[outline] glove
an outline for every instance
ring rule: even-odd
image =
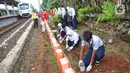
[[[62,43],[62,40],[59,40],[59,43]]]
[[[85,65],[83,61],[81,59],[78,64],[79,67],[81,72],[84,72],[85,70]]]
[[[89,65],[86,70],[86,72],[88,72],[92,69],[92,65]]]
[[[70,46],[66,45],[66,49],[70,48],[68,47]]]
[[[68,48],[68,52],[69,51],[73,49],[73,46],[72,46]]]

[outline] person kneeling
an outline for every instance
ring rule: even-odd
[[[81,41],[81,39],[79,35],[79,34],[74,31],[70,29],[71,30],[67,30],[65,37],[63,39],[66,37],[66,49],[69,51],[73,49],[76,44],[78,46]]]
[[[82,43],[80,54],[80,60],[78,66],[79,64],[80,70],[81,71],[83,72],[85,69],[85,67],[87,67],[86,70],[86,72],[90,71],[92,68],[92,66],[95,60],[96,63],[94,64],[98,66],[100,62],[100,60],[104,57],[105,53],[105,49],[103,43],[103,42],[98,36],[94,35],[91,34],[93,33],[89,31],[85,31],[83,34],[83,38]]]

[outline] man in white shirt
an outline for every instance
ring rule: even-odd
[[[62,20],[65,25],[67,25],[67,17],[65,8],[62,6],[61,5],[61,10]]]
[[[63,39],[67,38],[66,39],[66,49],[69,51],[73,49],[76,44],[78,46],[81,41],[81,39],[79,35],[79,34],[74,31],[70,29],[68,30],[67,31],[65,37]]]
[[[86,65],[83,67],[87,67],[86,70],[86,72],[90,71],[92,68],[92,64],[93,66],[94,61],[96,61],[96,64],[94,64],[98,66],[100,62],[100,60],[104,57],[105,53],[105,49],[103,45],[103,41],[97,36],[96,35],[92,35],[92,32],[88,31],[85,31],[83,34],[83,39],[80,53],[80,57],[79,66],[81,70],[81,64],[84,65],[82,64]],[[81,71],[83,71],[86,69],[84,68],[85,69]]]
[[[77,21],[76,16],[76,12],[74,8],[67,7],[68,13],[71,17],[71,19],[72,25],[71,25],[73,28],[73,30],[77,30]]]

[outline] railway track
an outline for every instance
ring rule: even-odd
[[[25,31],[27,27],[28,27],[32,20],[30,19],[23,19],[14,24],[6,28],[1,31],[0,32],[0,62],[3,61],[3,60],[6,56],[16,44],[16,43],[21,36]]]

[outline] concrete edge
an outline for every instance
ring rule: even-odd
[[[19,39],[16,44],[7,55],[5,59],[0,63],[0,73],[11,73],[13,68],[13,67],[17,61],[22,50],[26,40],[29,35],[30,32],[33,26],[33,22],[31,22],[25,31]]]

